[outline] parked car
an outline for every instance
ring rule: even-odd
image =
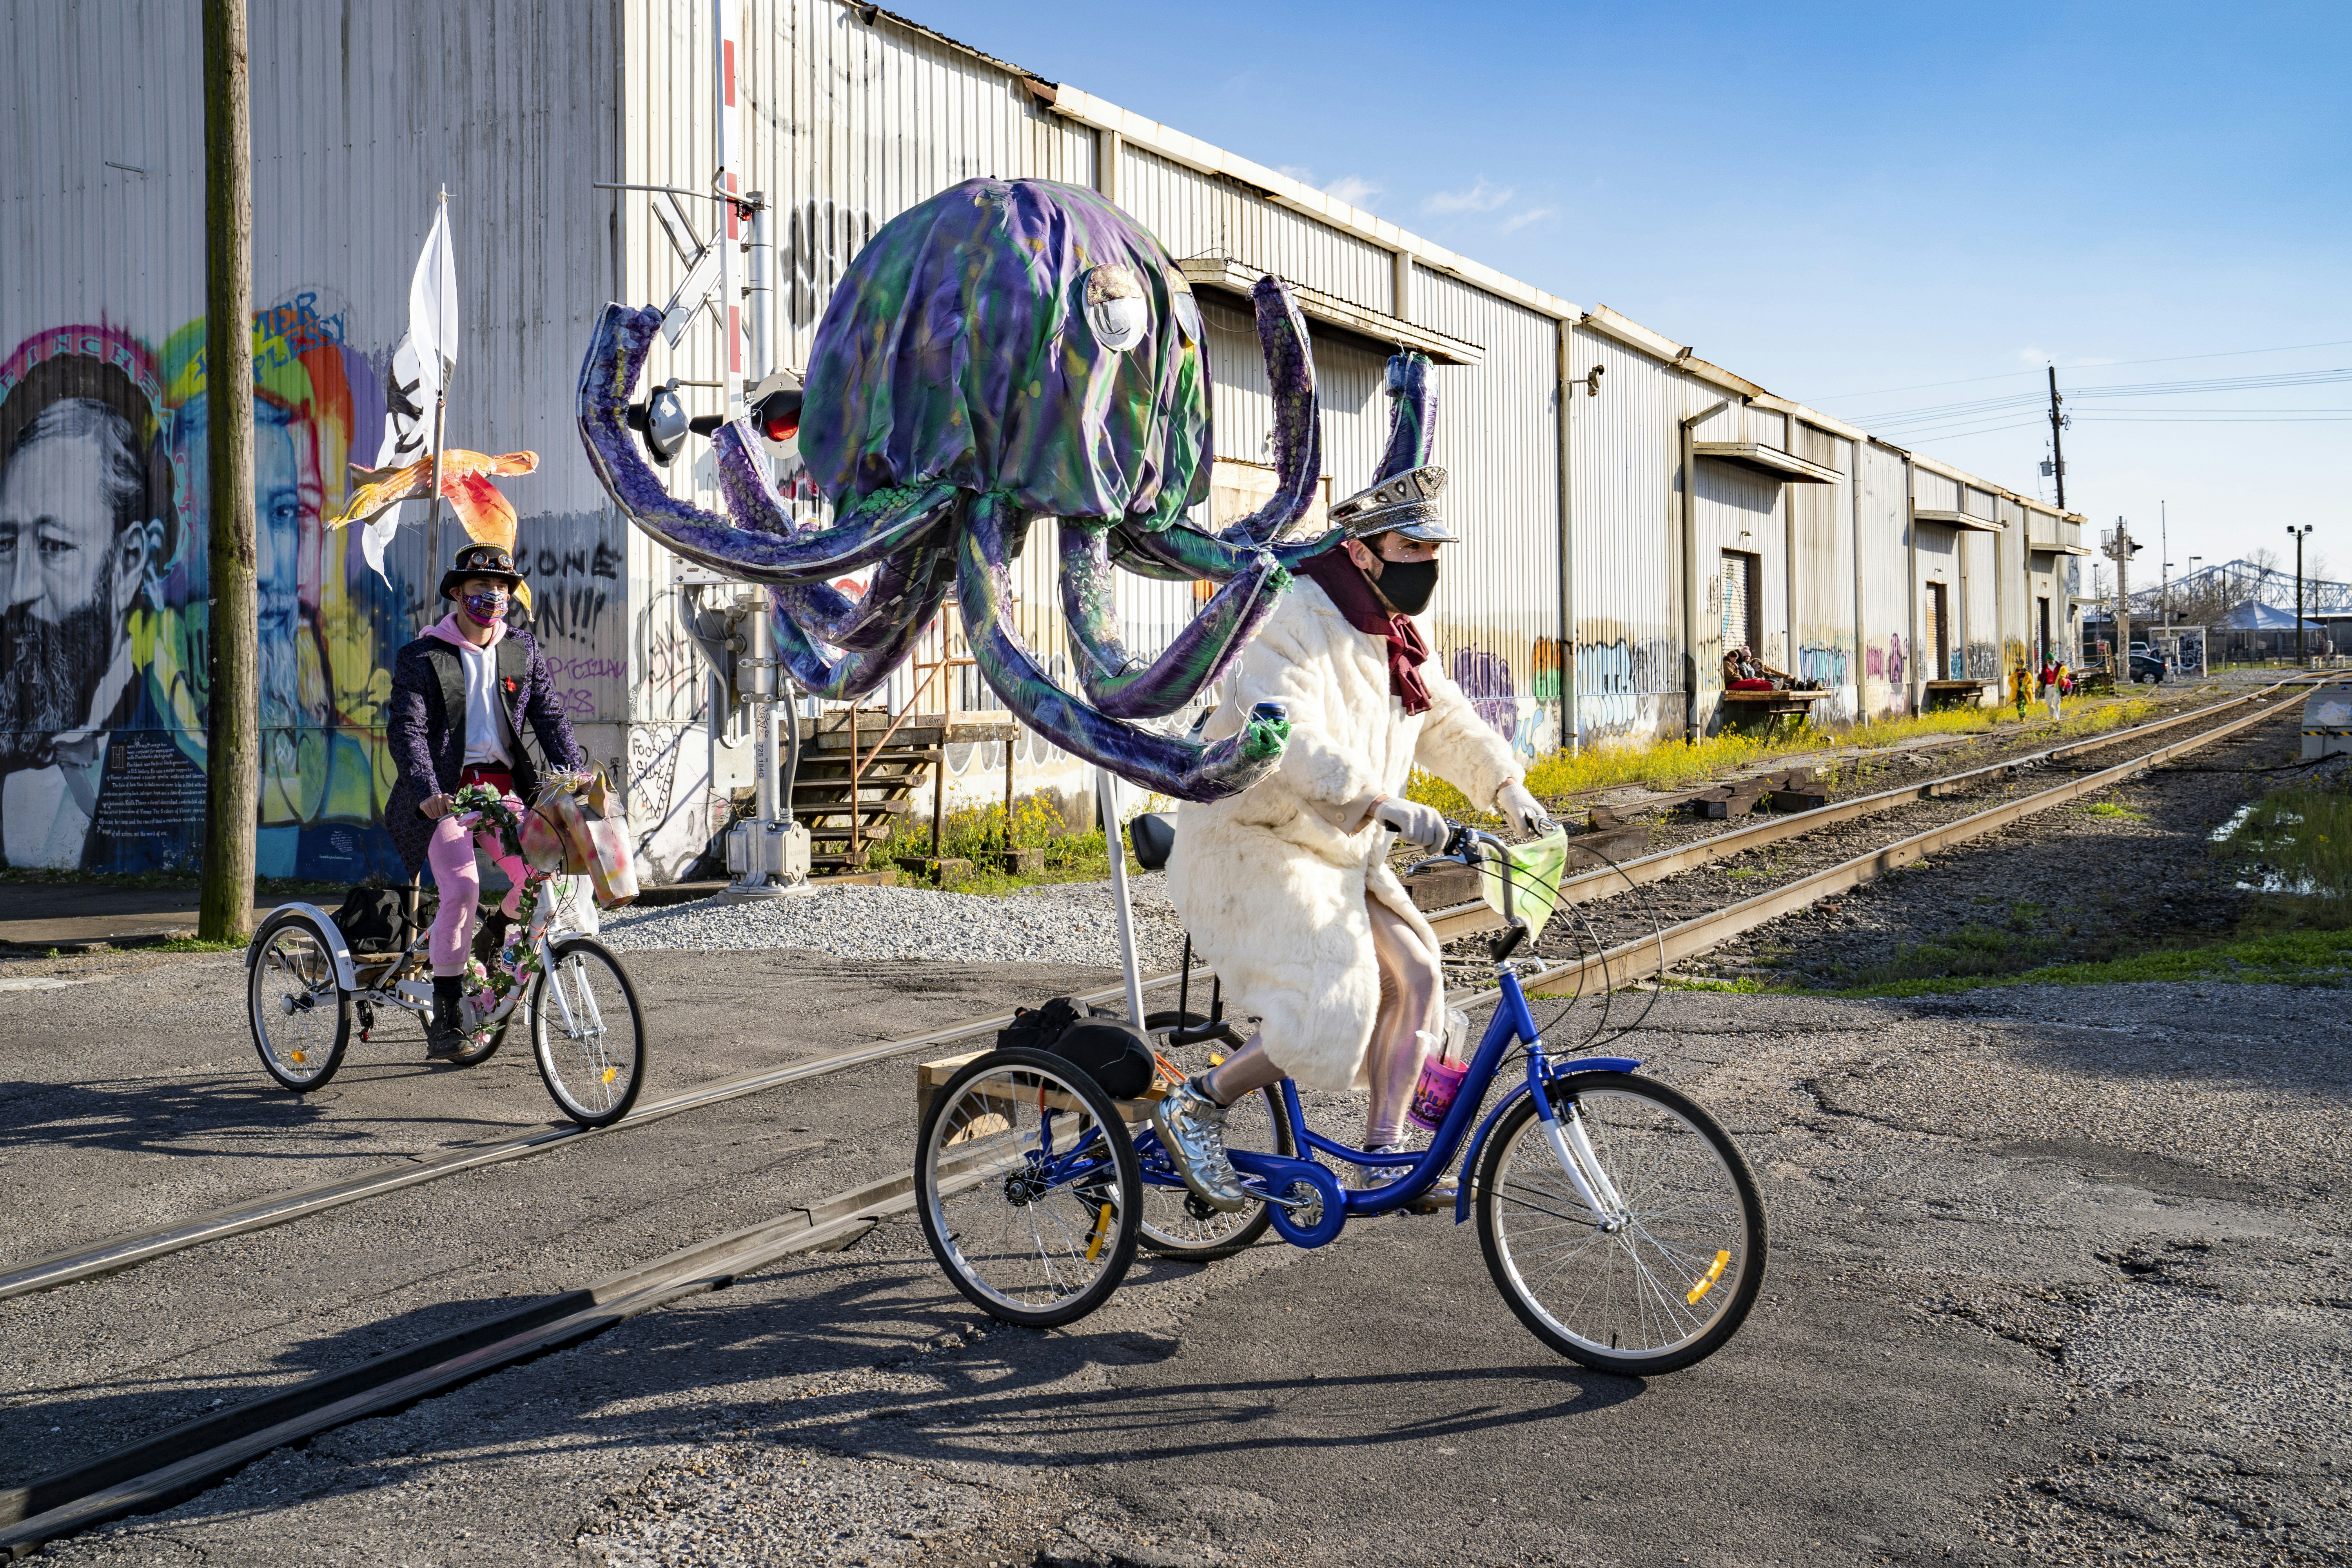
[[[2172,672],[2169,661],[2161,656],[2135,651],[2130,657],[2130,678],[2136,683],[2160,683],[2167,679]]]

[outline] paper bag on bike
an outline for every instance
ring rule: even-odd
[[[593,896],[600,909],[611,909],[632,901],[639,892],[626,819],[617,816],[597,818],[580,818],[587,849],[585,871],[591,879]]]

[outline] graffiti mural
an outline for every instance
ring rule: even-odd
[[[1503,657],[1473,647],[1455,648],[1449,660],[1449,673],[1481,718],[1507,739],[1514,738],[1517,728],[1518,711],[1517,695],[1509,665]]]
[[[201,318],[152,341],[114,326],[59,325],[22,339],[0,363],[0,855],[9,866],[112,872],[192,869],[201,858],[205,812],[209,510],[205,327]],[[344,881],[400,868],[380,819],[394,773],[383,736],[394,652],[414,634],[429,584],[383,583],[362,560],[360,530],[328,531],[321,518],[344,498],[352,455],[372,455],[385,415],[376,366],[345,339],[346,312],[317,291],[302,290],[256,312],[253,342],[260,798],[256,846],[258,874]],[[618,592],[618,560],[593,528],[554,531],[550,605],[575,641]],[[576,659],[569,699],[577,715],[607,698],[618,673]]]
[[[1853,666],[1853,656],[1840,647],[1800,647],[1797,650],[1797,674],[1801,679],[1817,681],[1833,689],[1847,683]]]

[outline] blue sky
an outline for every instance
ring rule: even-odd
[[[2057,361],[2063,388],[2275,375],[2352,367],[2352,8],[2074,5],[1635,7],[1260,4],[1115,6],[1066,0],[900,0],[906,15],[973,46],[1340,193],[1423,236],[1581,304],[1606,303],[1746,377],[2031,494],[2048,438],[2031,406],[1897,426],[1905,410],[2035,393],[2045,359]],[[2104,526],[2123,514],[2147,545],[2134,573],[2154,568],[2159,501],[2168,502],[2175,572],[2284,541],[2287,521],[2317,523],[2312,546],[2352,577],[2352,380],[2083,400],[2067,439],[2069,504]]]

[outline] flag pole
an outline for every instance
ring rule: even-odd
[[[425,581],[437,584],[442,568],[439,538],[447,384],[454,368],[454,356],[442,353],[438,344],[435,351],[441,360],[436,394],[433,441],[433,466],[427,523],[427,569]],[[436,619],[436,601],[427,600],[420,624],[429,625]],[[448,195],[445,184],[438,193],[442,214],[446,216]]]

